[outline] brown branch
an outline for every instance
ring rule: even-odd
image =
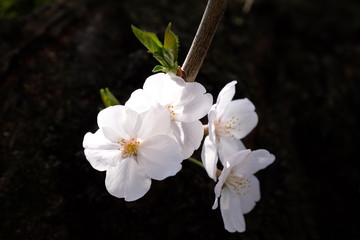
[[[186,58],[183,64],[182,68],[186,74],[186,81],[191,82],[195,81],[195,79],[202,65],[203,61],[210,46],[213,37],[216,31],[218,25],[221,19],[226,7],[226,0],[208,0],[208,2],[203,16],[196,34]]]

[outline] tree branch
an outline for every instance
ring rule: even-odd
[[[203,16],[196,34],[186,58],[183,64],[182,69],[186,74],[186,81],[191,82],[195,81],[195,79],[202,65],[203,61],[210,46],[213,37],[216,31],[218,25],[221,19],[226,7],[226,0],[208,0],[208,2]]]

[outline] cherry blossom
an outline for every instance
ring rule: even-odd
[[[246,150],[236,151],[232,156],[227,158],[225,165],[220,175],[214,191],[216,196],[215,202],[212,209],[218,208],[218,198],[220,198],[220,207],[225,229],[230,232],[234,232],[236,231],[241,232],[245,231],[245,222],[243,214],[250,212],[255,206],[256,202],[260,200],[260,193],[259,180],[253,175],[258,171],[265,168],[272,163],[275,159],[274,155],[270,154],[267,150],[258,150],[254,151]]]
[[[146,112],[140,114],[124,106],[118,105],[104,109],[98,113],[98,124],[99,128],[94,134],[89,132],[84,136],[83,145],[86,158],[94,168],[100,171],[106,171],[105,185],[110,194],[128,201],[136,200],[143,196],[150,188],[151,184],[151,179],[162,180],[167,177],[175,175],[181,168],[182,156],[180,148],[176,140],[172,137],[170,125],[171,124],[169,111],[159,107],[155,108],[151,108]]]
[[[181,147],[184,159],[189,157],[193,154],[194,150],[198,149],[203,138],[204,132],[202,124],[199,120],[207,114],[211,107],[213,99],[211,94],[207,93],[205,88],[200,83],[192,82],[186,82],[181,78],[171,73],[157,73],[147,78],[143,86],[143,89],[139,89],[133,92],[130,98],[125,104],[125,105],[136,111],[141,112],[146,111],[153,106],[159,104],[168,110],[170,114],[171,126],[172,132],[179,143]]]
[[[209,177],[216,181],[216,173],[218,158],[222,161],[227,156],[228,152],[232,152],[245,149],[245,148],[240,139],[244,138],[258,123],[258,117],[255,111],[255,107],[249,99],[245,98],[236,100],[232,100],[235,94],[235,87],[236,81],[232,81],[225,86],[220,92],[218,96],[217,101],[211,108],[208,114],[208,129],[209,135],[205,138],[201,154],[202,160]]]

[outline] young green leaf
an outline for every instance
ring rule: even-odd
[[[179,45],[179,40],[177,36],[171,31],[171,23],[169,23],[166,29],[164,39],[164,48],[170,53],[167,55],[170,55],[172,60],[171,62],[173,63],[177,62]]]
[[[162,65],[160,66],[154,66],[153,72],[161,71],[166,72],[171,72],[176,73],[178,68],[178,64],[177,60],[178,56],[179,42],[178,38],[171,30],[171,24],[170,22],[166,29],[164,36],[164,45],[160,42],[156,34],[154,33],[143,31],[139,29],[132,25],[131,27],[133,32],[143,45],[147,48],[149,53],[152,53],[153,57]]]
[[[117,99],[111,92],[108,88],[104,88],[106,89],[100,89],[100,94],[103,102],[106,108],[107,107],[116,105],[120,105],[120,103]]]
[[[150,53],[154,53],[159,51],[162,47],[163,49],[163,45],[160,41],[155,33],[154,33],[143,31],[139,29],[132,25],[131,27],[133,32],[135,35],[143,45],[147,48]]]
[[[166,71],[167,70],[163,67],[165,66],[157,65],[153,68],[152,72]]]

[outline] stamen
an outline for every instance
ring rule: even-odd
[[[218,138],[223,137],[229,137],[235,139],[235,135],[232,133],[235,131],[240,131],[240,127],[239,129],[240,124],[239,120],[237,117],[233,116],[232,118],[228,120],[223,122],[215,121],[214,126],[215,124],[215,129],[216,135]]]
[[[139,144],[140,146],[140,142],[135,140],[134,138],[129,139],[131,140],[126,141],[125,139],[121,139],[121,140],[117,142],[120,146],[121,147],[117,149],[121,151],[122,151],[122,158],[126,158],[130,157],[137,156],[138,150]]]
[[[166,105],[167,108],[169,109],[170,113],[171,120],[175,120],[175,113],[173,109],[174,109],[174,106],[170,105]]]
[[[231,173],[228,177],[226,181],[226,184],[231,190],[237,194],[240,194],[245,195],[249,193],[249,190],[251,186],[251,182],[248,178],[241,176],[243,177],[236,176]]]

